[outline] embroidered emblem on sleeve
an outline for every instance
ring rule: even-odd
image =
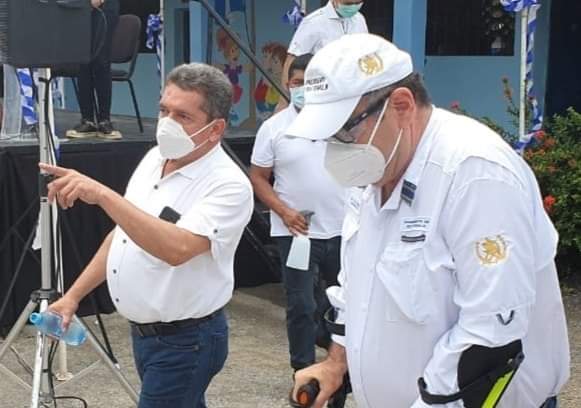
[[[508,246],[505,239],[500,235],[493,237],[487,237],[477,242],[476,243],[476,254],[482,266],[491,266],[496,265],[506,260],[508,256]]]

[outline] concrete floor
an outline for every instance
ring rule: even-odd
[[[284,299],[280,285],[265,285],[260,288],[238,290],[228,308],[230,320],[230,352],[226,367],[214,380],[207,394],[208,408],[288,408],[287,397],[291,384],[291,371],[289,367],[283,305]],[[133,406],[128,396],[103,365],[99,364],[96,369],[90,371],[88,375],[57,387],[57,395],[72,395],[84,398],[91,408],[124,408]],[[581,291],[568,291],[566,297],[572,353],[572,378],[561,396],[561,408],[581,408]],[[138,381],[133,365],[126,320],[115,314],[104,318],[114,351],[130,381],[137,387]],[[0,408],[12,408],[29,407],[30,399],[29,392],[12,382],[0,370]],[[89,346],[85,345],[79,348],[69,348],[69,368],[74,373],[81,371],[98,358]],[[34,349],[34,338],[25,332],[16,343],[17,350],[30,362]],[[30,378],[17,363],[13,355],[9,355],[2,362],[27,382]],[[59,401],[58,408],[75,408],[83,406],[77,401]],[[354,408],[355,404],[351,400],[347,407]],[[92,319],[86,319],[87,324],[92,324]]]

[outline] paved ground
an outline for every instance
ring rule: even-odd
[[[226,367],[214,381],[208,393],[208,407],[213,408],[281,408],[288,407],[286,400],[291,381],[291,371],[288,367],[286,337],[284,325],[284,312],[281,306],[283,297],[279,285],[267,285],[259,288],[239,290],[229,306],[231,329],[230,355]],[[76,381],[60,386],[57,390],[57,395],[73,395],[85,398],[91,408],[123,408],[133,406],[123,390],[101,364],[86,376]],[[568,291],[566,298],[572,350],[572,378],[561,396],[562,408],[581,408],[581,292]],[[137,377],[133,368],[127,326],[124,320],[117,315],[105,316],[106,325],[116,354],[132,383],[137,386]],[[4,373],[0,372],[0,408],[17,408],[29,406],[29,392],[9,381]],[[84,346],[78,349],[70,348],[69,362],[71,371],[78,372],[95,360],[96,356],[90,347]],[[16,347],[26,358],[30,359],[34,346],[32,337],[25,334],[19,338]],[[6,365],[24,379],[28,380],[26,373],[19,366],[11,354],[5,360]],[[80,403],[67,401],[58,403],[59,408],[74,408],[81,407]],[[356,405],[351,402],[348,406],[352,408]]]

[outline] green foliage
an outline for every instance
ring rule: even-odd
[[[536,133],[534,142],[524,153],[525,158],[535,173],[543,196],[544,206],[558,231],[560,236],[557,258],[557,266],[562,277],[573,277],[581,274],[581,114],[570,108],[565,115],[558,115],[545,122],[545,130]],[[507,79],[503,78],[504,95],[513,130],[508,130],[502,127],[489,118],[475,118],[491,128],[513,147],[518,139],[519,108],[513,97],[513,93]],[[460,106],[458,102],[450,106],[453,111],[470,116]],[[531,127],[531,107],[528,103],[526,118],[527,128]]]
[[[525,152],[525,157],[535,173],[543,195],[545,207],[556,227],[560,237],[557,261],[562,276],[581,274],[580,266],[581,262],[581,115],[570,108],[565,116],[556,116],[546,124],[546,132],[539,132],[534,146]]]

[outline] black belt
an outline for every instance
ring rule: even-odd
[[[156,336],[167,336],[177,334],[182,329],[198,325],[214,318],[222,312],[222,307],[209,315],[199,318],[190,318],[188,319],[170,322],[158,322],[141,324],[130,321],[132,332],[141,337]]]

